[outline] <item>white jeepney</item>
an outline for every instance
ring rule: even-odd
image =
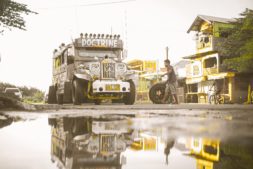
[[[128,69],[126,64],[121,61],[125,58],[123,48],[123,43],[119,35],[115,35],[93,34],[81,34],[79,38],[77,38],[71,43],[67,45],[62,44],[59,49],[54,51],[53,62],[53,84],[49,87],[48,103],[59,103],[57,104],[67,103],[80,104],[84,102],[93,102],[96,104],[100,104],[103,99],[110,99],[114,102],[121,102],[127,104],[134,104],[135,100],[135,86],[133,82],[134,72]]]

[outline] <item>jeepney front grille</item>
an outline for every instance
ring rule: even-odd
[[[101,138],[101,152],[107,153],[109,152],[113,152],[115,149],[115,138],[114,136],[106,135],[102,135]]]
[[[115,63],[109,62],[111,63],[104,63],[102,64],[103,68],[103,74],[102,72],[103,76],[102,77],[107,79],[110,78],[115,78]]]

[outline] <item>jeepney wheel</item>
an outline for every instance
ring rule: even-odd
[[[157,83],[152,86],[149,91],[149,97],[151,101],[155,104],[162,104],[162,100],[164,96],[165,90],[165,83],[161,82],[162,83]]]
[[[123,98],[123,100],[124,104],[129,105],[133,105],[135,101],[136,91],[134,83],[132,80],[129,81],[130,85],[130,91],[131,92],[127,93],[126,94]]]
[[[51,86],[49,87],[48,98],[48,104],[55,104],[57,102],[56,95],[56,90],[55,86]]]
[[[94,99],[94,104],[96,105],[100,105],[101,104],[101,100],[100,99],[96,99],[95,101]]]
[[[62,103],[63,105],[63,94],[57,94],[57,99],[56,97],[57,101],[57,104],[61,105]]]
[[[79,105],[81,104],[82,92],[81,82],[77,79],[76,78],[73,82],[72,87],[72,100],[74,105]]]

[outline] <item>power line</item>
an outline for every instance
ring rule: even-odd
[[[120,0],[122,1],[117,1],[101,2],[94,3],[80,4],[68,6],[57,6],[55,7],[41,8],[38,9],[50,9],[55,8],[53,9],[59,8],[57,9],[64,8],[71,8],[82,7],[95,6],[99,6],[108,5],[117,4],[130,2],[137,1],[135,0]]]
[[[107,2],[93,3],[81,5],[78,6],[93,6],[106,5],[113,4],[124,3],[133,1],[137,1],[135,0],[124,0],[120,1],[115,1]]]

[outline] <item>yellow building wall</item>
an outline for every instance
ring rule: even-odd
[[[137,90],[137,101],[149,101],[149,90],[152,85],[154,82],[153,80],[149,80],[146,78],[140,76],[142,76],[148,74],[157,72],[157,61],[155,60],[141,60],[135,59],[137,60],[132,60],[127,63],[130,69],[140,71],[139,74]]]

